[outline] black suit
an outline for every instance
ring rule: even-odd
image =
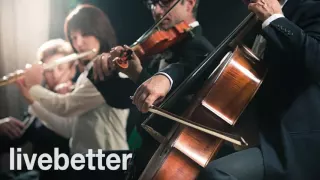
[[[265,165],[273,168],[266,168],[266,173],[271,175],[274,167],[280,168],[271,160],[278,156],[284,170],[287,171],[289,179],[313,179],[317,173],[316,163],[320,158],[319,154],[320,150],[320,83],[320,1],[307,1],[298,5],[297,9],[290,14],[286,15],[286,11],[290,12],[290,6],[294,6],[295,1],[289,1],[287,5],[284,9],[284,13],[291,21],[285,18],[281,18],[274,21],[263,31],[268,43],[266,51],[265,60],[270,64],[269,73],[262,86],[257,98],[261,101],[259,111],[262,117],[264,117],[260,124],[264,137],[261,144],[262,151],[265,157]],[[267,149],[272,146],[275,151]],[[269,129],[273,128],[276,134]]]
[[[320,82],[320,1],[315,1],[307,0],[303,1],[295,0],[289,0],[283,9],[284,14],[286,18],[280,18],[272,21],[270,25],[264,28],[261,33],[267,41],[264,59],[268,68],[268,73],[262,85],[250,105],[250,110],[255,109],[257,117],[260,134],[260,148],[263,161],[265,179],[275,180],[278,179],[295,179],[299,180],[310,179],[317,179],[319,176],[317,163],[320,158]],[[217,164],[212,165],[208,165],[206,170],[208,173],[206,179],[220,179],[216,173],[211,173],[220,168]],[[240,176],[230,171],[225,173],[237,180]],[[237,171],[246,171],[247,166],[243,165]],[[225,160],[232,161],[231,158],[226,157]],[[254,170],[246,173],[255,173]],[[244,155],[247,150],[241,152]],[[232,164],[234,162],[224,162]]]
[[[189,36],[182,41],[170,48],[173,55],[167,62],[169,65],[161,71],[166,73],[173,79],[173,85],[171,91],[177,87],[205,58],[206,55],[214,50],[213,46],[209,42],[209,41],[202,36],[201,25],[192,30],[194,36]],[[92,70],[88,76],[103,96],[108,104],[114,107],[121,108],[131,108],[131,112],[137,112],[136,107],[132,105],[132,101],[129,97],[133,95],[136,89],[145,81],[154,75],[158,71],[157,62],[155,64],[156,68],[153,66],[144,65],[144,68],[139,77],[137,83],[134,83],[130,80],[121,78],[117,75],[108,78],[106,81],[97,83],[92,80]],[[141,151],[137,151],[137,160],[135,165],[138,170],[136,170],[140,173],[156,149],[159,144],[146,132],[142,130],[140,125],[145,118],[141,113],[137,113],[128,120],[128,125],[133,120],[143,140],[143,143],[141,147]],[[166,121],[158,120],[153,122],[151,126],[164,135],[170,129],[172,121],[168,120]],[[126,131],[130,134],[130,129]]]
[[[194,37],[189,36],[182,41],[171,47],[170,49],[173,53],[173,57],[166,62],[169,63],[168,67],[160,71],[168,74],[172,78],[173,82],[173,89],[186,78],[193,69],[204,59],[206,54],[210,53],[213,49],[212,45],[202,35],[202,31],[201,26],[196,26],[192,31]],[[132,82],[129,78],[121,78],[116,74],[110,77],[106,80],[102,82],[95,82],[93,79],[93,70],[91,69],[88,75],[88,77],[93,83],[109,105],[118,108],[124,108],[131,107],[132,103],[130,96],[132,96],[137,88],[145,81],[154,75],[158,70],[157,68],[148,66],[149,64],[144,66],[144,68],[141,73],[137,82],[137,83]]]

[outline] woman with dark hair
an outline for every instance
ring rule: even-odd
[[[64,27],[65,36],[69,40],[73,47],[74,51],[80,53],[85,51],[92,50],[89,48],[94,48],[98,50],[98,54],[104,52],[108,52],[113,47],[117,44],[116,36],[113,28],[109,20],[102,10],[94,6],[86,4],[83,4],[78,6],[70,13],[66,19]],[[86,58],[92,59],[96,54]],[[85,40],[79,39],[80,38],[87,39]],[[97,40],[99,42],[93,42]]]
[[[115,33],[106,15],[99,9],[91,5],[78,5],[67,17],[65,23],[65,34],[72,46],[75,52],[79,53],[88,51],[93,49],[97,50],[96,54],[90,55],[80,60],[79,64],[83,66],[83,71],[76,82],[74,91],[65,95],[56,94],[49,91],[40,86],[42,78],[41,72],[43,71],[42,66],[35,66],[27,70],[25,74],[25,91],[29,93],[32,98],[29,102],[33,113],[37,115],[51,127],[70,138],[70,143],[71,153],[88,153],[89,148],[95,152],[101,149],[106,151],[119,150],[128,150],[128,146],[126,132],[126,124],[129,113],[129,109],[120,109],[109,106],[95,87],[87,77],[88,73],[92,66],[94,57],[100,52],[109,51],[116,43]]]

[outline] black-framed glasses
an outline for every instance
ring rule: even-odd
[[[171,4],[174,0],[147,0],[145,3],[148,8],[148,9],[153,10],[157,4],[162,8],[169,8]]]

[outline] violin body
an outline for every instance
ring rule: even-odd
[[[203,87],[196,95],[183,115],[183,117],[207,127],[227,132],[237,121],[242,112],[253,97],[261,84],[267,71],[257,57],[246,47],[241,45],[236,48],[234,52],[227,53],[219,65],[210,76]],[[141,180],[149,179],[164,180],[169,179],[182,180],[196,179],[201,169],[207,165],[215,156],[223,143],[223,140],[194,129],[179,124],[177,128],[172,129],[173,135],[167,143],[162,143],[151,159],[140,177]]]
[[[156,30],[149,36],[145,39],[140,42],[133,45],[132,49],[137,56],[138,56],[141,61],[147,57],[156,54],[160,53],[171,47],[173,45],[179,42],[185,38],[191,30],[192,29],[188,24],[183,21],[182,21],[171,28],[167,30]],[[123,52],[123,53],[119,61],[115,62],[122,68],[128,68],[128,61],[132,53],[133,52]]]

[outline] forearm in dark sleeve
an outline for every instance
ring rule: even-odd
[[[101,94],[108,105],[112,106],[112,107],[124,109],[122,108],[128,108],[132,106],[132,101],[130,98],[134,93],[137,87],[129,78],[122,78],[115,74],[109,77],[107,77],[105,81],[102,81],[96,82],[91,78],[89,78],[93,76],[89,75],[93,72],[91,71],[90,70],[88,77],[90,80]]]
[[[301,27],[301,28],[292,22],[285,18],[280,18],[271,22],[269,26],[265,27],[263,30],[264,36],[271,45],[276,47],[282,50],[286,53],[290,53],[291,57],[296,57],[294,58],[283,58],[281,62],[273,62],[272,59],[265,59],[269,62],[275,64],[284,64],[289,65],[293,63],[303,65],[312,76],[318,81],[320,80],[320,17],[315,20],[305,20],[309,22],[303,23],[307,25]],[[293,62],[294,60],[300,62]]]

